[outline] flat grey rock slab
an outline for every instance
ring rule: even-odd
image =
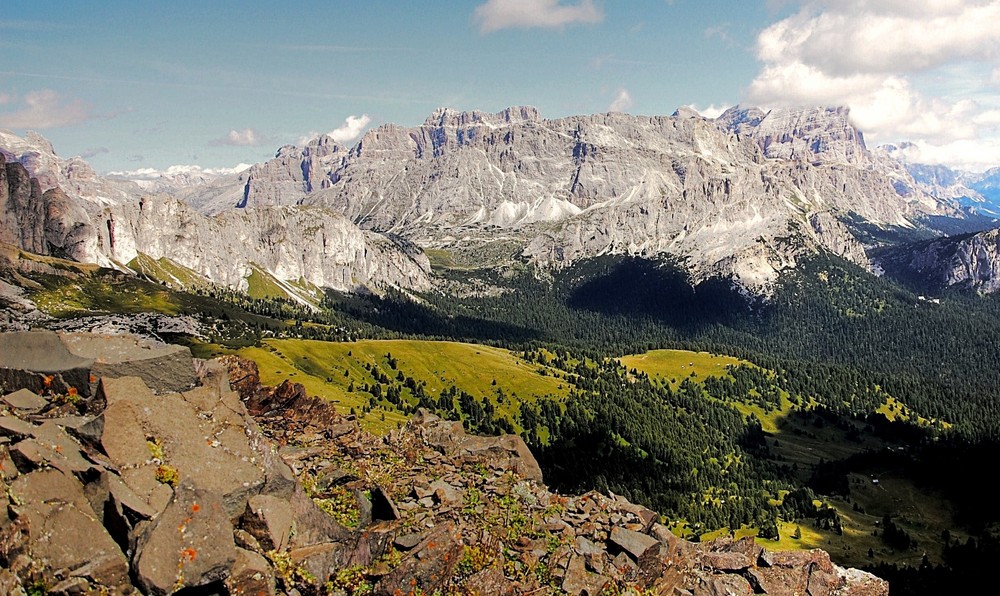
[[[30,412],[35,412],[41,410],[48,404],[48,400],[27,389],[20,389],[12,393],[5,395],[2,399],[6,404],[15,409]]]
[[[0,333],[0,391],[4,388],[26,388],[37,394],[52,393],[65,393],[72,387],[82,395],[89,395],[90,373],[94,359],[71,353],[62,342],[56,333],[48,331],[26,331],[24,332]]]
[[[232,526],[218,494],[185,484],[178,487],[163,513],[155,518],[138,539],[134,560],[134,567],[139,581],[147,594],[162,595],[171,594],[185,588],[196,588],[226,579],[237,558]]]
[[[102,378],[99,392],[109,405],[95,420],[93,434],[99,437],[101,447],[115,467],[120,469],[123,481],[156,511],[163,509],[171,491],[156,475],[168,466],[180,480],[220,495],[230,516],[237,517],[244,512],[248,498],[259,492],[264,483],[264,469],[257,462],[238,415],[225,405],[229,399],[239,399],[233,396],[218,396],[216,410],[200,410],[185,400],[183,394],[172,393],[154,396],[138,377],[127,377],[118,379]]]
[[[146,385],[156,393],[185,391],[194,386],[196,380],[192,355],[187,347],[162,343],[130,335],[98,335],[86,333],[68,333],[60,335],[61,340],[67,350],[75,356],[93,360],[92,372],[95,377],[122,377],[133,376],[142,378]]]
[[[76,368],[89,368],[93,359],[71,353],[62,342],[58,334],[50,331],[27,331],[25,332],[0,333],[0,367],[19,369],[42,373],[54,373]]]

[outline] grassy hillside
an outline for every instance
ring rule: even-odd
[[[323,290],[302,279],[289,282],[278,278],[265,269],[255,264],[251,264],[251,271],[247,278],[247,295],[253,299],[290,299],[306,307],[318,307],[324,296]]]
[[[669,380],[673,389],[686,377],[703,378],[709,376],[722,376],[727,374],[726,365],[750,364],[748,362],[729,356],[683,350],[661,349],[639,354],[624,356],[618,359],[629,370],[635,369],[639,372],[644,372],[651,378]]]
[[[815,290],[814,304],[791,304],[786,311],[758,313],[760,332],[746,326],[703,328],[713,342],[680,343],[653,305],[645,315],[600,310],[601,303],[562,307],[531,287],[435,310],[433,299],[417,305],[351,297],[354,310],[330,313],[313,309],[320,296],[309,284],[278,282],[258,267],[247,280],[257,300],[215,289],[194,294],[173,289],[196,287],[192,274],[166,260],[138,259],[130,265],[169,287],[113,271],[42,257],[22,255],[11,258],[37,260],[27,294],[45,311],[56,316],[152,311],[199,316],[211,336],[194,341],[199,357],[232,350],[258,361],[264,383],[275,385],[288,378],[303,384],[310,393],[328,398],[346,413],[354,411],[368,429],[382,433],[402,423],[424,398],[447,401],[456,407],[440,409],[469,420],[469,410],[457,407],[463,397],[488,406],[490,414],[521,432],[521,402],[541,404],[536,438],[544,448],[559,440],[559,421],[570,417],[574,400],[594,424],[566,447],[564,462],[574,462],[592,439],[600,418],[615,420],[605,451],[596,450],[589,465],[568,470],[591,488],[610,469],[630,463],[627,486],[640,498],[660,490],[653,477],[683,468],[700,431],[717,433],[704,449],[754,436],[746,417],[758,418],[761,450],[751,441],[704,459],[694,470],[702,477],[723,468],[726,474],[682,495],[709,495],[713,507],[731,512],[697,530],[758,522],[738,500],[765,493],[776,502],[783,486],[810,487],[825,506],[836,507],[841,531],[816,527],[814,518],[778,519],[778,540],[760,539],[769,548],[825,548],[842,564],[861,565],[885,562],[915,566],[925,551],[932,562],[940,562],[943,530],[963,543],[976,528],[958,523],[954,497],[928,487],[921,471],[880,464],[909,454],[939,431],[952,430],[943,420],[990,422],[980,405],[996,392],[974,391],[976,383],[937,396],[947,377],[884,376],[862,367],[822,363],[823,359],[842,360],[870,336],[904,338],[875,319],[896,312],[911,327],[915,316],[930,318],[927,335],[937,337],[936,328],[952,329],[957,310],[904,303],[904,297],[868,296],[849,287],[831,286],[832,298]],[[333,343],[306,340],[401,336],[475,338],[508,345],[511,350],[450,341],[364,340]],[[695,347],[715,351],[654,350],[617,359],[626,371],[586,372],[602,365],[603,357],[649,346]],[[890,515],[915,543],[911,548],[895,549],[881,538],[883,515]],[[834,320],[853,326],[861,312],[867,317],[853,335],[836,335],[814,322]],[[833,463],[831,476],[846,477],[850,492],[832,490],[815,471]],[[970,369],[970,380],[982,377],[957,358],[942,361],[941,372]],[[443,251],[434,259],[439,267],[462,267],[459,257]],[[822,348],[834,356],[785,361],[774,354],[813,354]],[[972,310],[983,336],[991,336],[989,325]],[[699,519],[679,512],[669,522]],[[727,349],[759,363],[722,355]],[[682,420],[672,425],[656,425],[657,418]],[[758,529],[744,525],[734,532],[756,534]],[[881,357],[888,363],[898,359],[887,349]],[[988,311],[988,301],[965,306]],[[591,399],[567,398],[572,390]],[[661,431],[672,426],[680,429],[674,436]],[[743,496],[732,487],[749,487]],[[727,418],[727,407],[740,414]],[[968,393],[977,399],[957,400]]]
[[[155,259],[140,252],[133,260],[128,263],[129,268],[151,279],[168,285],[173,288],[183,290],[194,290],[200,288],[209,288],[212,284],[204,276],[165,257]]]
[[[411,378],[433,399],[452,387],[478,398],[488,398],[500,413],[513,422],[521,400],[534,401],[541,397],[561,399],[568,395],[569,385],[561,377],[561,371],[523,360],[514,352],[492,347],[454,342],[405,340],[369,340],[339,343],[292,339],[266,340],[261,347],[250,347],[239,350],[238,354],[256,360],[261,370],[262,383],[275,385],[287,379],[302,383],[310,393],[329,399],[345,412],[355,409],[366,426],[374,430],[386,430],[404,419],[399,408],[380,400],[368,412],[361,411],[371,403],[372,394],[363,390],[366,385],[401,386],[402,397],[410,404],[416,404],[412,391],[404,386],[404,379]],[[378,383],[375,370],[390,378],[390,383]]]

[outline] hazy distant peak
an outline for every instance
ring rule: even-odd
[[[498,126],[517,123],[540,121],[541,117],[539,111],[531,106],[512,106],[493,114],[476,110],[468,112],[464,112],[448,107],[442,107],[435,110],[424,122],[424,126],[468,126],[478,124],[483,124],[493,126]]]

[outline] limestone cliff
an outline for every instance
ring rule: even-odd
[[[927,215],[962,216],[957,210],[919,190],[901,164],[886,155],[869,152],[845,108],[760,111],[735,107],[713,121],[684,108],[671,116],[636,116],[614,113],[546,120],[532,107],[517,107],[494,114],[439,109],[417,128],[386,124],[368,132],[350,151],[326,153],[320,169],[305,149],[283,148],[275,159],[257,167],[254,175],[239,179],[245,198],[286,204],[301,203],[327,206],[367,229],[399,233],[426,247],[457,249],[500,236],[518,242],[526,259],[557,268],[582,258],[608,253],[682,257],[698,280],[713,275],[731,276],[750,289],[762,290],[802,254],[824,249],[868,265],[862,245],[842,222],[851,217],[875,226],[917,227]]]
[[[265,207],[207,217],[181,202],[161,196],[106,209],[102,212],[98,227],[98,241],[101,251],[120,263],[128,263],[140,253],[155,258],[166,257],[218,283],[245,291],[252,264],[261,267],[282,280],[303,280],[317,286],[349,291],[365,288],[377,290],[392,286],[422,290],[428,287],[429,262],[424,254],[408,245],[373,232],[363,231],[342,216],[320,208],[292,207]]]
[[[205,216],[184,203],[160,194],[148,195],[133,183],[100,178],[81,159],[60,160],[45,139],[31,133],[23,140],[5,131],[0,136],[0,240],[31,252],[120,268],[142,253],[155,258],[166,257],[197,272],[213,282],[245,291],[251,267],[260,267],[281,280],[307,282],[316,286],[348,291],[364,289],[379,291],[384,288],[427,289],[429,264],[423,252],[404,241],[361,229],[339,214],[321,208],[295,207],[248,209],[214,218]],[[303,153],[320,165],[325,151],[336,153],[338,147],[321,139]],[[314,179],[308,175],[303,180],[311,184]]]
[[[914,245],[889,249],[879,255],[879,264],[888,274],[915,282],[918,286],[934,291],[952,287],[971,289],[983,293],[994,293],[1000,290],[1000,230],[995,229],[983,232],[928,241]]]

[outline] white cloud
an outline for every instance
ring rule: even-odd
[[[608,111],[613,112],[624,112],[630,109],[633,105],[633,100],[627,89],[622,88],[618,90],[615,98],[608,107]]]
[[[90,106],[78,99],[64,100],[54,91],[45,89],[27,93],[21,101],[8,95],[0,105],[18,104],[20,108],[10,112],[0,112],[0,127],[15,129],[47,129],[78,124],[86,121],[94,117]]]
[[[181,177],[217,176],[235,174],[250,168],[251,164],[242,163],[230,168],[203,168],[197,165],[174,165],[162,170],[151,168],[140,168],[133,170],[107,172],[109,176],[123,178],[131,180],[147,180],[170,179]]]
[[[473,15],[474,22],[478,23],[480,33],[485,34],[508,28],[558,28],[573,24],[584,23],[598,23],[604,20],[604,12],[590,0],[581,0],[575,4],[564,4],[557,0],[489,0],[476,8]]]
[[[757,38],[757,56],[764,65],[747,89],[745,102],[766,107],[789,105],[849,105],[852,119],[872,143],[909,140],[923,142],[921,154],[939,159],[950,156],[958,163],[975,162],[974,147],[982,144],[986,156],[997,128],[1000,103],[988,85],[1000,85],[1000,28],[994,27],[1000,16],[1000,2],[979,0],[799,0],[800,11],[764,29]],[[971,151],[962,158],[960,151]]]
[[[1000,54],[1000,29],[994,25],[1000,18],[1000,2],[953,1],[843,0],[827,0],[807,3],[800,12],[765,29],[758,38],[759,57],[767,63],[780,63],[793,58],[816,67],[831,75],[840,76],[858,73],[889,73],[922,71],[963,59],[973,60],[996,59]]]
[[[371,122],[371,118],[366,113],[359,116],[349,115],[341,126],[324,134],[331,137],[334,141],[340,144],[345,144],[359,137],[367,125]],[[311,132],[299,138],[298,145],[305,145],[322,134],[311,130]]]
[[[694,110],[707,119],[713,119],[717,118],[732,106],[725,105],[717,106],[712,104],[705,108],[699,108],[694,104],[689,104],[688,107]]]
[[[714,38],[718,39],[729,47],[734,47],[737,43],[730,33],[731,23],[723,23],[718,25],[706,28],[703,33],[704,37],[708,39]]]
[[[356,139],[370,122],[371,119],[366,113],[358,117],[351,115],[346,118],[344,124],[336,129],[327,134],[339,143],[345,143]]]
[[[208,146],[258,146],[269,140],[252,128],[248,128],[241,130],[232,130],[226,135],[208,142]]]
[[[913,163],[940,164],[971,171],[980,172],[996,167],[1000,162],[1000,140],[993,139],[983,140],[963,140],[937,145],[919,141],[910,144],[899,151],[906,160]]]

